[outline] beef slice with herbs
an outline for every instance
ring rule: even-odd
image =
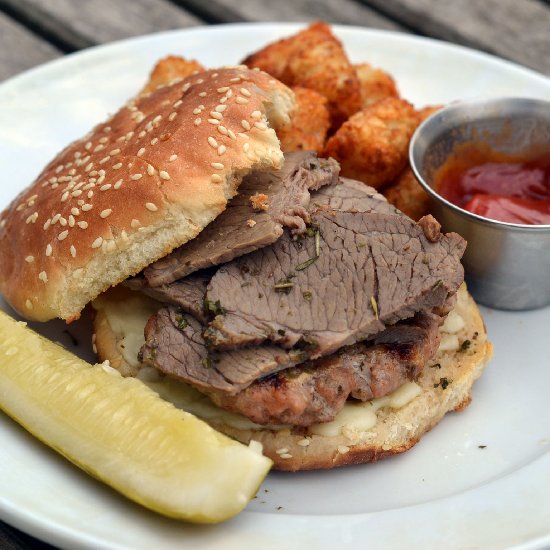
[[[383,212],[318,212],[312,215],[311,232],[298,239],[293,239],[288,233],[271,246],[235,260],[219,269],[208,285],[207,299],[220,304],[225,314],[216,316],[204,333],[207,342],[213,349],[226,350],[271,341],[287,349],[301,348],[312,358],[328,355],[339,348],[368,338],[400,320],[411,317],[417,312],[440,307],[454,294],[463,280],[463,269],[459,261],[465,249],[465,241],[457,234],[440,235],[435,243],[426,237],[421,226],[402,214],[388,215],[383,208]]]
[[[211,223],[195,238],[145,269],[144,274],[149,286],[161,286],[182,278],[200,269],[221,264],[275,242],[283,233],[283,227],[288,227],[295,235],[303,232],[309,219],[307,208],[310,201],[310,191],[338,181],[339,164],[332,159],[318,159],[313,152],[287,153],[283,169],[252,173],[244,178],[235,197],[229,202],[226,210]]]

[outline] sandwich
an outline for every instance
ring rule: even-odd
[[[340,177],[338,163],[306,151],[283,155],[275,132],[288,121],[294,98],[287,87],[263,72],[238,67],[203,71],[130,102],[106,122],[62,151],[0,217],[0,290],[8,302],[26,318],[43,321],[57,317],[71,322],[91,301],[94,313],[94,346],[98,356],[126,376],[136,376],[168,400],[202,418],[217,429],[243,442],[259,441],[278,469],[296,471],[368,462],[408,450],[449,411],[462,409],[469,403],[471,387],[492,353],[480,313],[463,284],[462,256],[466,242],[457,234],[443,234],[437,221],[428,215],[416,223],[391,205],[377,191],[360,182]]]

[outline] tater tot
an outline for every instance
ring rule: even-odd
[[[381,69],[373,67],[366,63],[354,65],[360,83],[362,102],[363,107],[367,107],[380,100],[390,97],[399,98],[399,93],[395,81],[390,75]]]
[[[427,194],[417,181],[411,168],[406,167],[396,181],[385,188],[382,192],[388,201],[417,222],[423,216],[429,213],[429,198]]]
[[[415,177],[410,166],[407,166],[397,178],[396,180],[383,189],[383,193],[389,202],[398,208],[414,220],[417,220],[429,212],[429,198],[427,194],[418,182]],[[428,106],[417,111],[418,123],[420,123],[433,113],[439,110],[443,106],[438,105],[434,106]]]
[[[257,67],[271,74],[289,86],[299,86],[314,90],[326,97],[328,101],[328,107],[331,117],[332,127],[336,128],[346,119],[361,108],[362,101],[359,80],[355,71],[349,61],[341,43],[332,33],[329,25],[317,21],[296,35],[270,45],[245,59],[244,63],[250,67]]]
[[[378,102],[354,115],[329,139],[325,148],[325,156],[331,156],[340,162],[342,175],[359,180],[376,188],[388,183],[395,179],[407,164],[408,148],[410,138],[418,122],[418,117],[413,107],[403,99],[388,98]]]
[[[188,60],[179,56],[168,56],[158,61],[150,75],[149,79],[143,89],[141,90],[140,95],[145,95],[152,92],[160,86],[169,84],[179,78],[184,78],[189,76],[196,72],[206,70],[201,64],[194,60]]]
[[[289,152],[301,150],[311,150],[320,153],[324,147],[327,132],[330,126],[330,118],[327,106],[327,99],[315,91],[300,87],[293,87],[296,101],[294,111],[291,117],[291,123],[276,131],[281,143],[281,147],[284,152]]]

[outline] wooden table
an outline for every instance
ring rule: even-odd
[[[494,54],[550,75],[550,0],[485,0],[479,3],[472,0],[345,0],[300,0],[269,2],[258,0],[91,0],[0,0],[0,81],[46,61],[97,44],[158,31],[211,24],[246,21],[307,21],[322,19],[332,23],[349,24],[428,36],[461,44]],[[0,522],[0,550],[46,549],[52,547]]]

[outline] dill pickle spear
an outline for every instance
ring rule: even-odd
[[[254,495],[271,466],[271,461],[256,450],[236,442],[214,430],[204,422],[166,402],[137,379],[121,377],[119,373],[105,365],[91,365],[51,341],[47,340],[0,311],[0,408],[35,436],[91,475],[101,480],[132,500],[163,515],[201,523],[212,523],[225,520],[240,512]]]

